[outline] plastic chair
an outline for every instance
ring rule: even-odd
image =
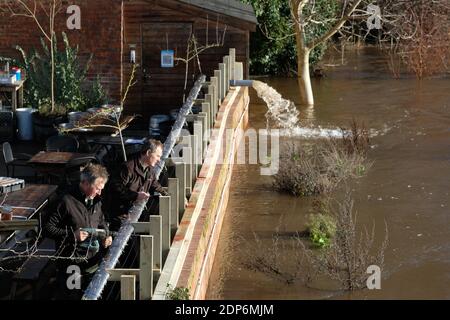
[[[79,143],[77,139],[73,136],[69,135],[54,135],[56,136],[49,137],[46,142],[46,151],[57,152],[77,152],[79,147]]]
[[[15,167],[30,167],[28,163],[28,160],[30,160],[32,156],[24,153],[14,154],[9,143],[10,142],[4,142],[2,146],[3,151],[3,155],[6,167],[7,175],[9,177],[14,177],[15,169]],[[11,176],[10,175],[10,168],[12,169]]]

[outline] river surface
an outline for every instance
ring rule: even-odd
[[[373,163],[366,176],[351,183],[352,195],[358,215],[358,222],[370,225],[375,222],[377,239],[383,238],[385,220],[388,226],[389,244],[385,254],[385,265],[382,271],[381,290],[361,290],[350,293],[334,292],[308,288],[300,283],[288,285],[264,274],[248,270],[243,265],[247,256],[241,249],[247,241],[252,241],[254,232],[263,240],[269,240],[276,231],[288,234],[305,229],[306,216],[311,210],[311,200],[278,193],[271,187],[272,177],[260,175],[260,165],[234,165],[229,201],[207,295],[208,299],[450,299],[450,78],[436,78],[419,81],[414,78],[393,79],[386,69],[383,59],[374,48],[347,51],[344,65],[327,68],[326,77],[312,80],[316,103],[314,108],[298,107],[302,125],[332,129],[347,126],[353,117],[364,122],[375,134],[368,157]],[[299,106],[299,91],[296,79],[284,78],[266,78],[260,79],[279,91],[284,98],[292,100]],[[266,127],[266,106],[251,88],[249,127],[259,129]],[[341,61],[337,58],[328,57],[330,65]],[[336,192],[337,199],[342,190]]]

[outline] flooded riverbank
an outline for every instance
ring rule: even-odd
[[[243,241],[252,241],[254,232],[262,239],[270,239],[276,230],[282,235],[304,230],[306,217],[310,210],[312,198],[298,198],[275,192],[271,185],[271,176],[260,176],[260,167],[256,165],[236,165],[233,172],[231,192],[207,297],[213,299],[319,299],[326,298],[381,299],[450,298],[450,205],[449,201],[450,181],[450,79],[432,79],[421,81],[410,79],[393,80],[387,72],[381,59],[373,48],[346,53],[347,64],[327,71],[327,77],[313,82],[316,101],[315,108],[299,107],[301,123],[303,127],[334,129],[348,125],[353,117],[361,121],[374,133],[368,157],[374,163],[366,176],[353,182],[349,187],[354,190],[353,196],[360,223],[370,224],[374,221],[377,228],[377,236],[382,237],[386,220],[389,230],[389,245],[386,251],[381,290],[367,291],[357,291],[350,294],[330,292],[307,288],[300,284],[287,285],[264,275],[247,270],[241,263],[247,258],[240,249]],[[267,107],[252,89],[251,96],[249,126],[256,129],[265,128]],[[262,79],[282,94],[284,98],[294,101],[298,105],[299,99],[296,79]],[[342,189],[335,194],[338,199]]]

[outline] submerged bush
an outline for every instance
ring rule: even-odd
[[[331,215],[319,213],[317,214],[311,214],[309,217],[309,221],[307,225],[308,230],[310,238],[314,245],[321,248],[329,246],[333,237],[335,236],[336,232],[336,223],[334,218]]]
[[[370,165],[366,159],[366,154],[369,147],[369,140],[367,131],[361,126],[357,125],[356,121],[353,121],[351,129],[347,131],[343,130],[341,139],[331,138],[328,140],[320,140],[316,141],[311,145],[303,144],[299,141],[290,142],[281,147],[283,149],[278,173],[274,176],[273,185],[276,190],[289,193],[295,196],[308,196],[321,194],[330,192],[346,179],[362,177],[366,172]]]

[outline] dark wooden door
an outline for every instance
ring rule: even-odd
[[[180,22],[167,22],[157,23],[147,23],[142,25],[142,91],[142,97],[143,111],[146,115],[158,113],[163,113],[168,114],[171,108],[181,107],[183,99],[183,91],[185,79],[185,63],[174,61],[174,68],[165,68],[161,67],[161,50],[175,50],[175,56],[185,59],[188,42],[192,29],[192,23]]]

